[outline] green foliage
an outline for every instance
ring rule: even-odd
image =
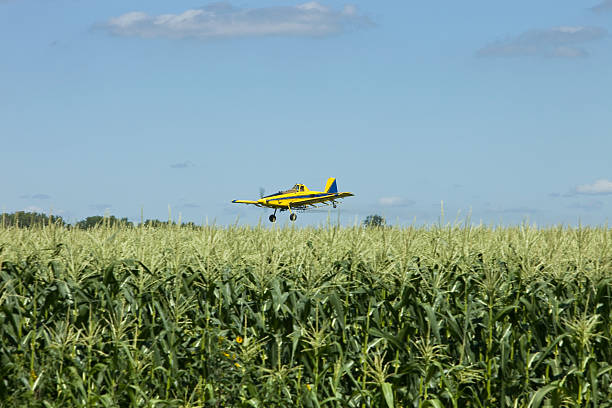
[[[172,221],[162,221],[155,219],[146,219],[148,220],[144,221],[144,226],[157,228],[162,227],[177,226],[189,228],[198,228],[198,227],[195,223],[191,222],[183,223],[179,223]]]
[[[47,226],[52,223],[61,226],[70,227],[70,224],[66,223],[61,217],[29,212],[18,211],[14,213],[4,213],[0,215],[0,227],[12,227],[29,228]],[[133,227],[134,223],[130,221],[125,217],[120,219],[112,216],[89,216],[82,220],[75,223],[74,227],[82,229],[92,229],[99,226],[114,227]],[[144,223],[145,226],[150,227],[179,226],[185,228],[196,229],[201,227],[192,222],[180,223],[180,224],[173,221],[162,221],[155,219],[147,219]]]
[[[465,407],[589,406],[609,408],[612,397],[612,230],[605,228],[499,228],[439,226],[428,228],[294,228],[202,227],[198,230],[176,226],[127,228],[101,225],[85,230],[52,226],[36,229],[0,229],[0,406],[62,407],[67,406],[197,407],[201,406],[288,407]]]
[[[0,216],[0,227],[31,227],[47,225],[54,223],[60,225],[66,225],[64,221],[61,217],[52,215],[50,216],[41,213],[18,211],[10,214],[2,213]]]
[[[76,228],[85,229],[90,229],[98,226],[103,225],[111,227],[116,227],[123,226],[132,227],[133,223],[126,218],[119,219],[112,215],[110,216],[90,216],[76,223],[75,226]]]
[[[384,218],[382,216],[378,215],[368,215],[364,221],[363,223],[365,227],[381,227],[385,226],[386,222]]]
[[[175,225],[177,224],[171,221],[162,221],[155,219],[146,219],[148,220],[144,221],[144,225],[148,227],[153,227],[158,228],[158,227]]]

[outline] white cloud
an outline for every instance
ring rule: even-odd
[[[140,12],[131,12],[115,18],[111,18],[109,21],[109,25],[114,26],[120,28],[128,28],[131,26],[147,20],[148,16],[146,13]]]
[[[303,10],[316,10],[322,12],[329,12],[329,8],[326,7],[316,2],[309,2],[296,6],[296,7]]]
[[[341,33],[351,27],[359,27],[373,25],[367,17],[358,15],[357,10],[353,5],[346,5],[342,10],[337,11],[313,1],[294,6],[284,6],[253,8],[236,8],[227,3],[217,3],[198,9],[190,9],[178,14],[150,15],[141,11],[130,12],[110,19],[100,27],[115,35],[148,38],[162,37],[178,39],[183,38],[212,39],[239,37],[274,36],[323,36]]]
[[[597,13],[601,13],[605,12],[612,11],[612,0],[605,0],[590,9]]]
[[[584,57],[588,56],[587,50],[582,47],[583,44],[604,38],[607,34],[606,30],[599,27],[577,26],[561,26],[553,28],[536,30],[530,30],[517,36],[493,43],[486,46],[478,51],[477,55],[485,57],[541,56],[546,57],[573,58]]]
[[[29,206],[25,208],[22,210],[25,212],[41,213],[43,213],[45,212],[42,208],[35,206]]]
[[[575,188],[573,192],[574,194],[593,195],[605,195],[612,194],[612,181],[604,179],[600,179],[591,184],[580,185]]]
[[[343,8],[343,14],[351,16],[356,16],[357,14],[357,10],[356,6],[352,5],[345,5]]]
[[[381,197],[379,200],[379,204],[383,206],[394,207],[411,206],[415,204],[415,201],[406,199],[401,197],[393,196],[389,197]]]

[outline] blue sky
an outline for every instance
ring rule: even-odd
[[[442,200],[447,221],[470,215],[473,222],[513,224],[526,220],[539,224],[605,224],[612,210],[612,0],[567,0],[492,2],[336,1],[242,0],[216,3],[203,1],[0,0],[0,131],[2,184],[0,190],[0,210],[52,211],[73,222],[90,215],[106,213],[138,221],[141,217],[167,219],[170,206],[173,218],[196,222],[251,223],[267,219],[268,211],[229,203],[233,199],[257,199],[261,187],[269,194],[299,182],[320,190],[329,176],[337,177],[339,189],[356,193],[330,215],[348,225],[376,213],[397,224],[437,222]],[[300,214],[297,221],[304,226],[324,222],[329,211]]]

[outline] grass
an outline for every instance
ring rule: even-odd
[[[417,228],[322,228],[204,227],[200,228],[100,227],[85,231],[51,225],[32,229],[0,228],[0,406],[129,406],[370,407],[465,407],[612,406],[612,229],[556,227],[540,229],[526,225],[507,227],[440,225]]]

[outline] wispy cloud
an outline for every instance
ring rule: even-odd
[[[404,207],[413,206],[415,203],[415,201],[400,197],[395,196],[391,196],[389,197],[381,197],[378,201],[380,205],[388,207]]]
[[[33,194],[31,198],[33,199],[46,200],[51,198],[52,197],[46,194],[37,193],[39,194]]]
[[[35,194],[32,195],[28,194],[26,194],[19,197],[22,199],[27,199],[46,200],[51,198],[51,196],[50,195],[39,193]]]
[[[540,212],[540,210],[535,208],[525,207],[512,207],[508,208],[505,208],[498,211],[497,212],[504,214],[535,214]]]
[[[102,211],[110,210],[112,207],[112,205],[107,203],[99,203],[97,204],[90,204],[89,207],[90,208],[99,212],[104,212]]]
[[[188,161],[183,161],[185,162],[175,163],[170,165],[171,168],[178,169],[183,169],[187,168],[194,167],[194,165],[192,162]]]
[[[492,43],[479,50],[476,55],[484,57],[507,57],[528,56],[570,58],[585,57],[589,55],[587,50],[582,46],[586,43],[592,42],[603,38],[607,35],[607,31],[603,28],[598,27],[580,26],[561,26],[547,29],[530,30],[514,37]]]
[[[22,211],[26,212],[30,212],[50,215],[59,216],[65,216],[67,213],[67,211],[60,209],[55,208],[45,209],[41,207],[33,205],[32,205],[25,207]]]
[[[612,181],[605,179],[600,179],[591,184],[585,184],[576,186],[570,193],[571,196],[576,194],[581,195],[608,195],[612,194]]]
[[[567,206],[567,208],[572,209],[577,209],[587,211],[597,211],[602,209],[603,207],[603,202],[596,200],[591,200],[593,201],[585,202],[576,202],[571,204]]]
[[[569,197],[573,197],[577,195],[589,195],[593,196],[600,195],[612,195],[612,181],[605,179],[599,179],[594,182],[590,184],[584,184],[576,186],[572,188],[567,192],[562,194],[556,192],[547,194],[549,197],[556,198],[562,197],[565,198]]]
[[[240,37],[283,36],[326,36],[340,33],[352,28],[373,25],[368,18],[359,14],[355,6],[346,4],[341,10],[335,10],[314,1],[294,6],[279,6],[255,8],[237,8],[226,2],[216,3],[197,9],[190,9],[178,14],[151,15],[142,11],[134,11],[110,19],[99,27],[115,35],[146,38],[160,37],[177,39],[188,38],[195,38],[203,40]]]
[[[612,12],[612,0],[605,0],[590,9],[597,13]]]
[[[542,213],[540,209],[524,206],[518,206],[516,207],[508,207],[504,208],[502,207],[492,208],[488,208],[484,209],[484,213],[497,214],[506,214],[525,215]]]

